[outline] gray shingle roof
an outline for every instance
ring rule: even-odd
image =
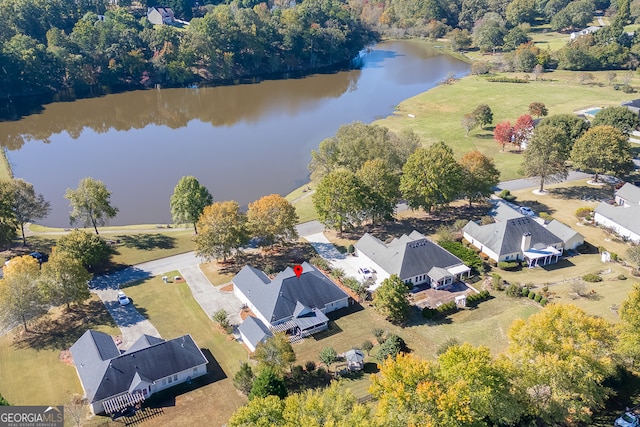
[[[553,220],[553,221],[546,225],[546,229],[553,233],[553,234],[559,238],[565,243],[577,235],[579,235],[582,239],[582,235],[568,226],[561,222],[557,220]]]
[[[499,256],[506,254],[521,252],[522,236],[526,233],[531,233],[531,248],[540,249],[559,244],[563,244],[561,238],[555,235],[534,220],[528,217],[521,217],[500,222],[481,226],[471,221],[462,229],[467,233]]]
[[[629,207],[613,206],[603,202],[602,202],[595,208],[595,213],[599,214],[609,219],[623,227],[637,234],[640,234],[640,221],[637,220],[640,218],[640,205],[631,206]]]
[[[125,353],[129,353],[140,350],[147,347],[160,343],[164,341],[162,338],[155,337],[145,334],[144,334],[140,338],[133,343],[126,351]]]
[[[104,333],[92,330],[88,330],[69,348],[88,399],[92,402],[94,396],[100,385],[102,379],[111,359],[119,356],[120,352],[115,344],[112,337]]]
[[[240,325],[238,329],[250,343],[255,349],[258,343],[267,338],[272,336],[272,333],[262,321],[252,316],[248,316]]]
[[[640,188],[630,183],[625,183],[622,187],[615,192],[615,195],[624,199],[630,203],[628,204],[640,204]]]
[[[149,383],[176,373],[207,363],[206,359],[189,334],[167,341],[161,341],[139,350],[118,355],[110,359],[103,360],[95,357],[95,348],[98,344],[93,338],[97,336],[100,342],[106,341],[105,335],[110,339],[108,335],[93,331],[88,331],[70,348],[78,372],[90,402],[95,402],[129,391],[142,381]]]
[[[433,242],[420,233],[414,230],[409,236],[405,235],[386,244],[367,232],[355,245],[358,250],[368,257],[389,274],[397,274],[403,280],[426,274],[435,266],[444,269],[463,264],[460,259]]]
[[[308,307],[323,309],[326,304],[343,299],[349,296],[323,274],[309,263],[302,263],[303,271],[298,279],[291,266],[279,273],[272,281],[261,271],[246,265],[232,280],[233,284],[247,297],[261,314],[273,324],[292,316],[298,302]]]
[[[504,221],[521,217],[525,216],[515,209],[511,207],[502,201],[496,201],[493,208],[489,211],[488,215],[493,216],[496,221]]]

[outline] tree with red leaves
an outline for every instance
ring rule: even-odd
[[[514,130],[509,121],[507,121],[497,124],[494,129],[494,140],[499,143],[502,147],[502,151],[504,151],[504,148],[507,143],[511,143],[513,135]]]
[[[534,124],[532,117],[528,113],[519,117],[516,122],[513,128],[513,143],[517,146],[519,151],[520,151],[523,145],[525,146],[533,134]]]

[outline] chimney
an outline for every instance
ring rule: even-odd
[[[527,232],[522,235],[521,248],[522,252],[524,252],[529,249],[530,249],[531,245],[531,233]]]

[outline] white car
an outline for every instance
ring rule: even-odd
[[[130,304],[130,300],[123,291],[119,291],[117,297],[118,297],[118,301],[121,306],[125,306],[129,304]]]
[[[527,207],[520,207],[520,213],[527,216],[535,216],[535,213],[531,208]]]
[[[371,270],[369,268],[365,267],[360,267],[358,270],[358,271],[362,276],[364,279],[365,280],[372,278],[373,274]]]

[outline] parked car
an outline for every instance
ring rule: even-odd
[[[617,427],[636,427],[640,426],[640,408],[633,408],[635,409],[625,411],[619,418],[615,420],[614,425]]]
[[[364,279],[365,280],[372,278],[373,274],[373,273],[369,268],[365,267],[360,267],[358,270],[358,271]]]
[[[118,295],[118,301],[121,306],[125,306],[129,304],[130,304],[130,300],[123,291],[118,291],[117,297]]]
[[[522,206],[519,210],[521,214],[528,216],[535,216],[535,213],[531,208]]]
[[[28,255],[32,256],[34,258],[41,264],[44,262],[48,261],[48,257],[47,255],[40,252],[33,252]]]

